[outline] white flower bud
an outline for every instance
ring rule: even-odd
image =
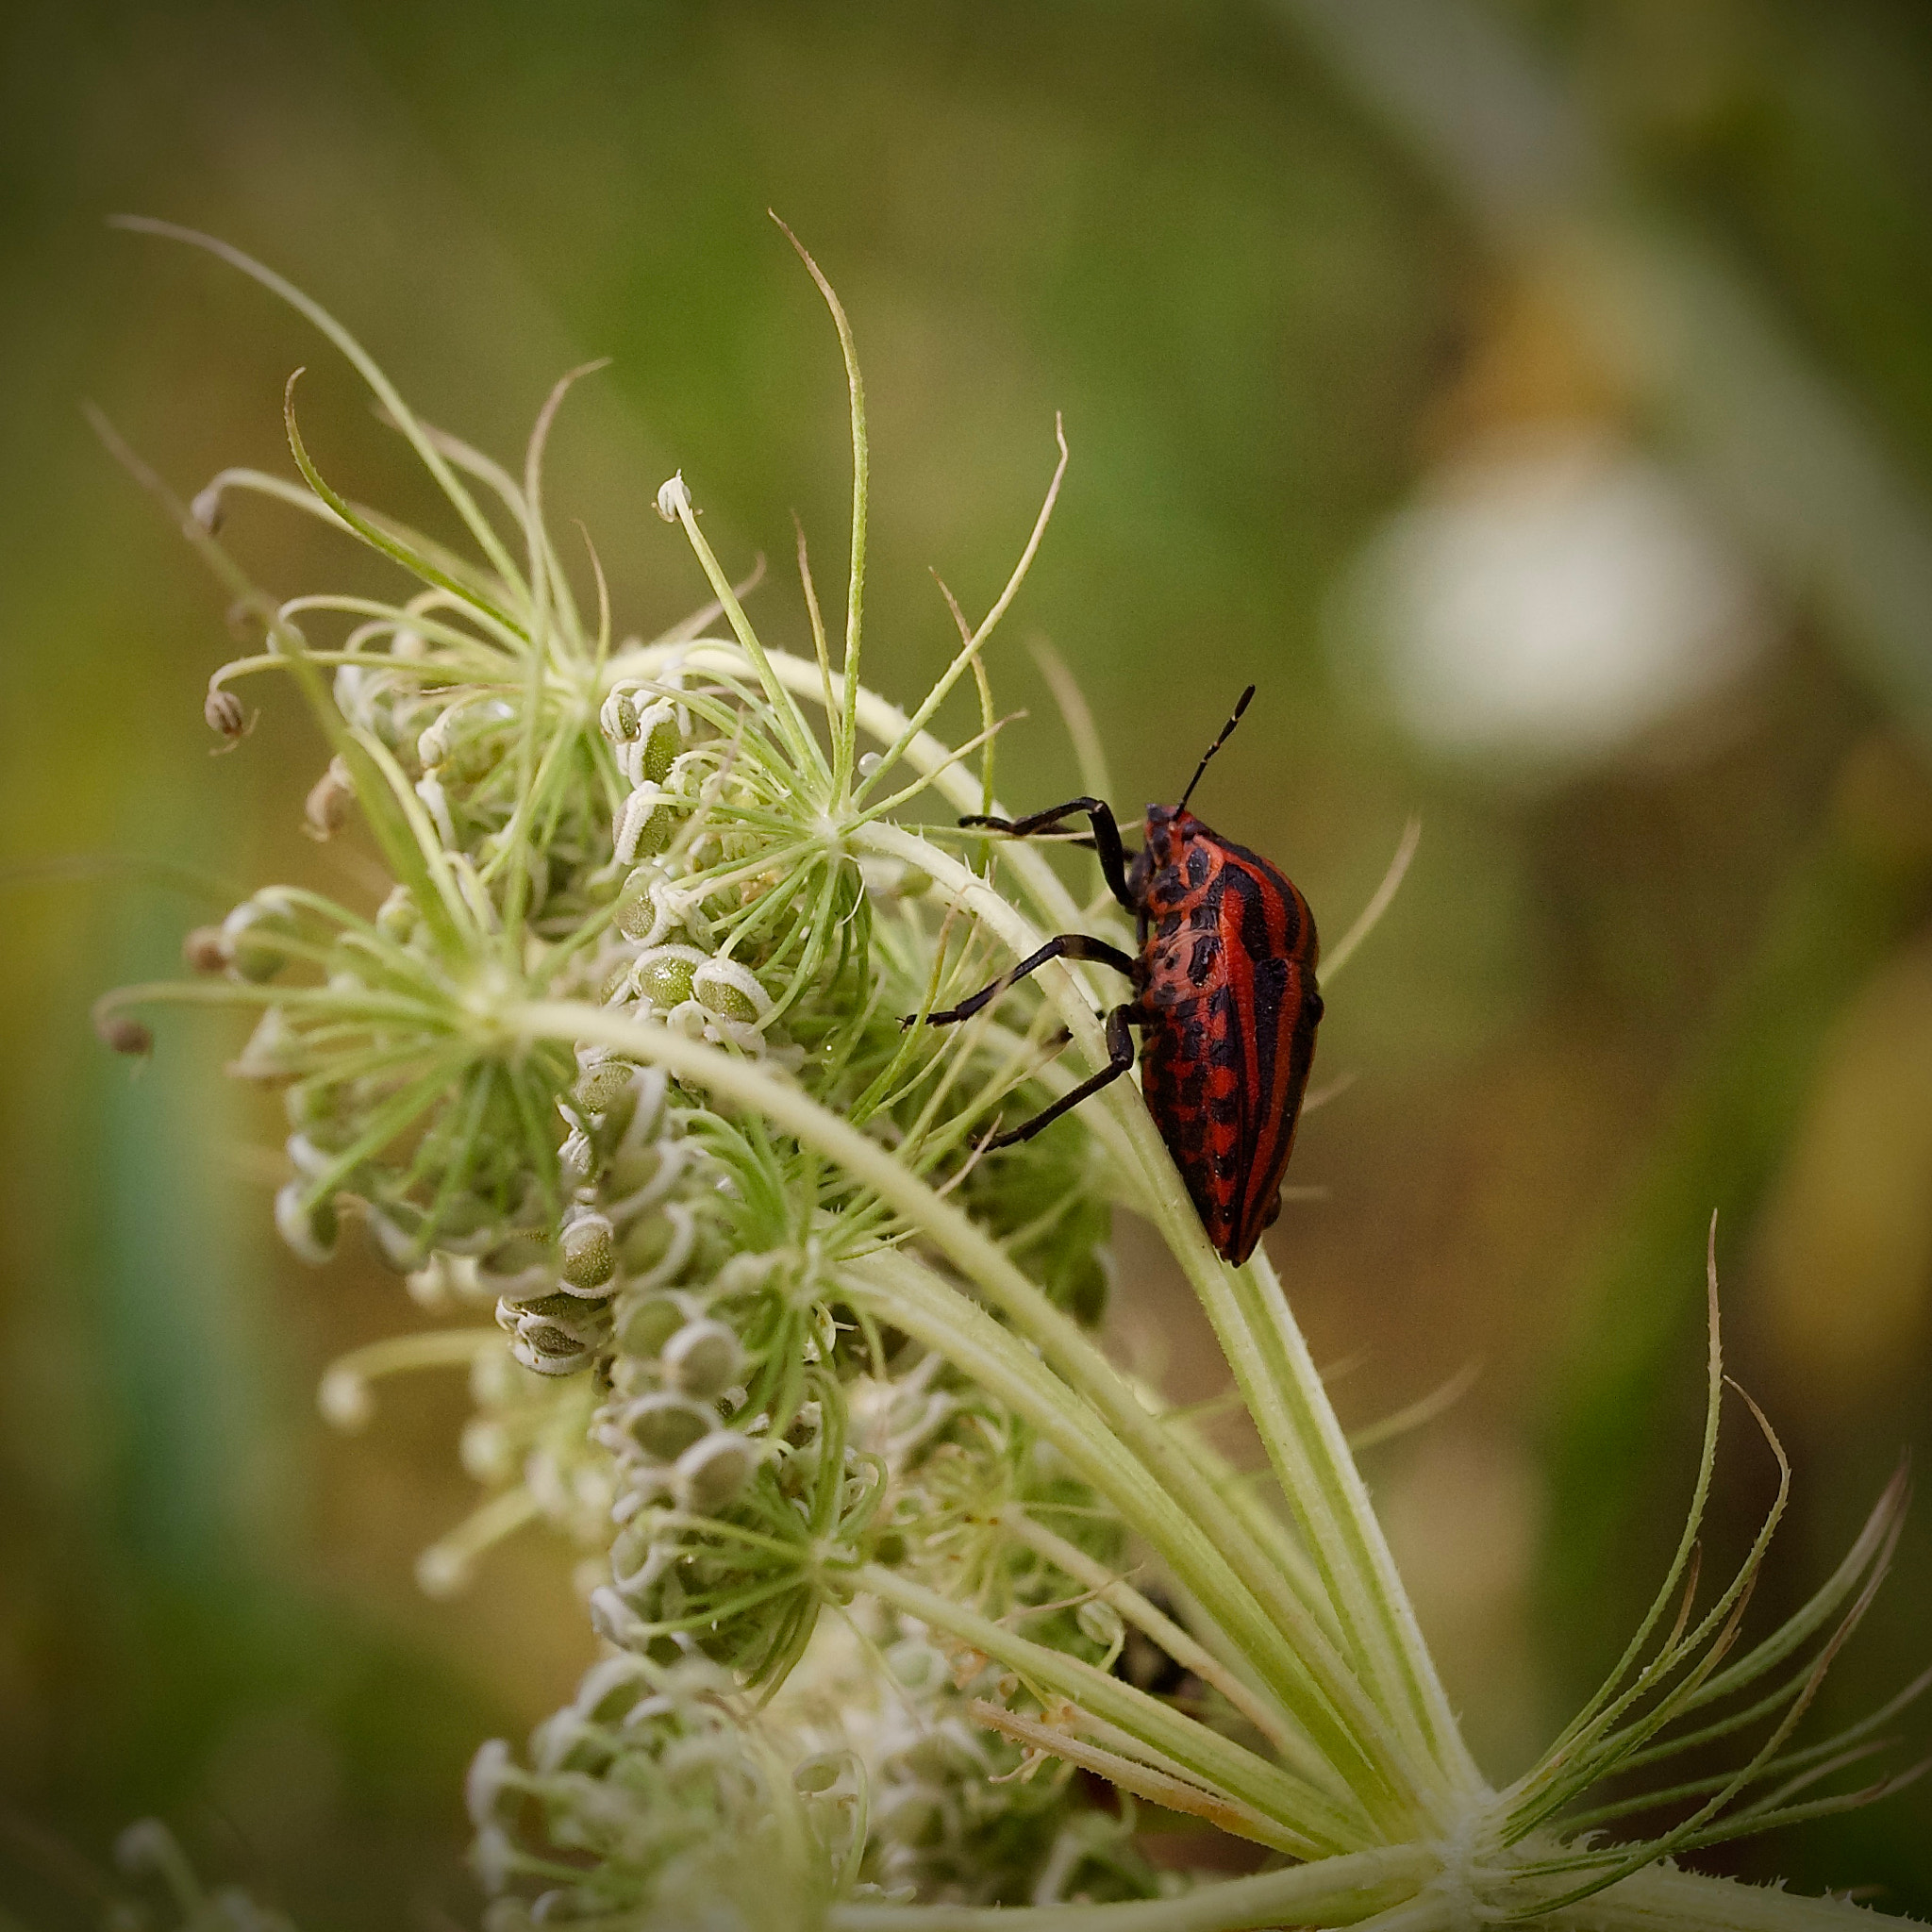
[[[236,693],[220,685],[210,682],[203,707],[205,720],[210,728],[231,743],[238,741],[253,728],[254,721]]]
[[[464,1780],[464,1797],[468,1816],[475,1826],[480,1829],[495,1821],[507,1794],[513,1804],[521,1799],[508,1744],[504,1740],[491,1740],[478,1748]]]
[[[438,1599],[446,1599],[459,1592],[470,1581],[474,1565],[463,1551],[446,1541],[432,1544],[421,1553],[415,1565],[415,1575],[419,1587],[425,1595]]]
[[[443,845],[456,850],[458,842],[444,788],[434,775],[425,775],[414,788],[429,813]]]
[[[355,795],[354,787],[348,768],[339,755],[332,758],[324,774],[308,793],[304,808],[304,830],[317,841],[325,841],[335,836],[347,824]]]
[[[613,687],[604,699],[599,710],[599,724],[603,735],[613,746],[626,743],[638,737],[639,712],[636,699],[637,686],[621,684]]]
[[[357,1432],[365,1427],[375,1414],[375,1404],[368,1378],[356,1370],[337,1364],[325,1373],[318,1389],[317,1399],[319,1411],[331,1425],[346,1433]]]
[[[506,1428],[489,1418],[477,1416],[466,1423],[459,1437],[459,1460],[465,1473],[481,1484],[495,1485],[508,1481],[516,1473],[517,1453]]]
[[[183,940],[184,962],[195,973],[206,975],[225,971],[232,962],[232,955],[225,934],[219,926],[202,926],[191,930]]]
[[[658,513],[666,524],[679,521],[680,513],[689,511],[691,507],[691,494],[680,471],[659,487],[656,501]]]
[[[94,1029],[101,1041],[115,1053],[137,1058],[144,1057],[153,1051],[152,1031],[142,1023],[125,1012],[96,1010],[93,1017]]]
[[[279,1189],[275,1201],[275,1219],[278,1230],[287,1245],[299,1258],[312,1265],[324,1265],[333,1255],[339,1231],[339,1219],[332,1201],[307,1202],[305,1183],[295,1179]]]
[[[116,1864],[130,1874],[139,1875],[152,1872],[164,1873],[178,1862],[180,1855],[172,1835],[158,1820],[149,1818],[138,1821],[125,1828],[114,1840],[113,1854]]]

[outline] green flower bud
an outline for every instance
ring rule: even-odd
[[[622,1310],[616,1329],[617,1344],[625,1354],[645,1361],[656,1358],[671,1337],[686,1325],[685,1312],[676,1300],[668,1295],[650,1295],[640,1298]]]
[[[1078,1606],[1075,1611],[1075,1621],[1083,1635],[1096,1644],[1109,1650],[1115,1648],[1124,1641],[1124,1631],[1120,1614],[1109,1605],[1098,1599],[1089,1599]]]
[[[684,1397],[667,1392],[641,1398],[625,1411],[621,1424],[643,1453],[655,1461],[672,1463],[714,1430],[715,1420],[710,1410]]]
[[[590,1365],[594,1351],[568,1328],[531,1314],[521,1319],[516,1325],[511,1350],[517,1360],[534,1372],[545,1375],[567,1375]]]
[[[633,941],[645,941],[657,929],[660,916],[652,890],[668,876],[660,867],[647,860],[634,868],[626,876],[619,892],[615,922],[620,932]]]
[[[229,949],[231,969],[237,977],[251,983],[262,983],[277,975],[289,959],[281,941],[294,935],[294,921],[285,908],[253,898],[233,908],[221,928]]]
[[[685,1324],[662,1345],[660,1361],[667,1381],[684,1393],[700,1400],[715,1399],[737,1380],[744,1357],[737,1336],[724,1323],[704,1319]]]
[[[639,713],[633,690],[619,688],[608,692],[600,710],[600,726],[607,739],[614,743],[624,743],[635,740],[639,733]]]
[[[641,1146],[625,1145],[613,1157],[605,1173],[603,1192],[606,1200],[622,1203],[653,1184],[663,1168],[665,1157],[661,1149],[647,1143]]]
[[[610,1281],[616,1270],[615,1234],[610,1222],[604,1215],[591,1211],[580,1214],[563,1228],[559,1239],[561,1276],[570,1287],[580,1293],[592,1293]]]
[[[638,1217],[625,1229],[621,1245],[622,1262],[626,1274],[645,1275],[661,1263],[671,1251],[677,1235],[675,1225],[661,1213],[647,1213]]]
[[[375,923],[381,934],[400,943],[406,942],[412,937],[420,923],[420,914],[408,887],[397,884],[387,895],[375,914]]]
[[[716,1428],[677,1457],[675,1490],[681,1507],[691,1514],[711,1515],[729,1506],[742,1492],[759,1459],[756,1446],[738,1431]]]
[[[808,1758],[798,1765],[792,1774],[793,1787],[805,1795],[816,1795],[830,1790],[838,1781],[846,1765],[843,1754],[825,1753]]]

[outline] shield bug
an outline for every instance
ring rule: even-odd
[[[1315,980],[1319,938],[1300,890],[1268,860],[1218,834],[1188,810],[1188,800],[1255,694],[1251,684],[1202,759],[1178,805],[1147,807],[1141,851],[1128,856],[1109,805],[1085,796],[1018,820],[974,815],[959,822],[1021,838],[1061,832],[1067,820],[1086,817],[1091,833],[1077,841],[1092,848],[1111,893],[1136,917],[1137,956],[1082,933],[1058,934],[991,985],[927,1020],[936,1025],[964,1022],[1050,959],[1104,963],[1129,976],[1134,994],[1105,1017],[1108,1064],[1022,1125],[988,1142],[993,1148],[1025,1141],[1065,1112],[1129,1071],[1135,1059],[1133,1029],[1141,1030],[1142,1094],[1216,1251],[1234,1264],[1244,1262],[1276,1215],[1324,1007]]]

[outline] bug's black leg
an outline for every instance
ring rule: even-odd
[[[1106,1018],[1106,1040],[1109,1057],[1108,1066],[1071,1090],[1017,1129],[1001,1133],[986,1143],[989,1152],[1028,1141],[1057,1119],[1127,1073],[1134,1063],[1135,1052],[1130,1027],[1142,1022],[1135,1008],[1124,1005],[1111,1010]]]
[[[926,1015],[928,1024],[946,1025],[969,1019],[1020,980],[1057,958],[1108,964],[1123,974],[1132,974],[1135,961],[1119,949],[1084,934],[1065,934],[1053,938],[1006,974],[950,1008]],[[904,1024],[912,1024],[916,1016],[908,1016]]]
[[[1083,814],[1089,817],[1092,830],[1092,842],[1105,880],[1116,899],[1129,910],[1138,909],[1127,882],[1126,860],[1118,825],[1108,804],[1091,797],[1085,796],[1015,821],[981,815],[964,817],[958,822],[963,827],[981,826],[1020,839],[1059,829],[1065,818]]]

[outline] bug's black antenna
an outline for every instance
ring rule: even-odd
[[[1184,809],[1189,798],[1205,773],[1210,760],[1231,735],[1255,694],[1257,687],[1251,683],[1241,694],[1225,724],[1203,757],[1175,810]]]

